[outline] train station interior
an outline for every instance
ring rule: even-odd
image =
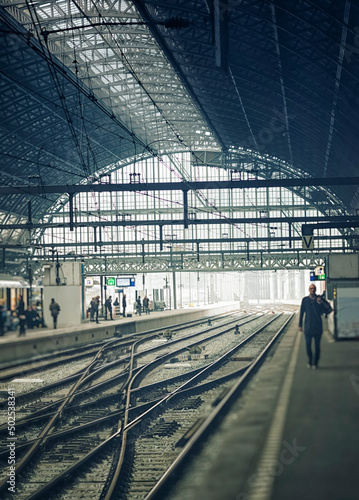
[[[0,0],[0,437],[0,498],[76,498],[170,500],[205,498],[209,500],[359,500],[356,472],[359,461],[359,251],[359,0],[83,0]],[[64,424],[63,416],[81,398],[96,382],[83,382],[106,368],[122,381],[116,367],[130,357],[127,382],[115,389],[106,387],[97,403],[98,421],[71,415]],[[316,286],[316,310],[320,311],[320,360],[313,361],[308,349],[308,332],[298,330],[310,284]],[[48,444],[78,425],[78,441],[68,447],[83,452],[75,467],[65,454],[55,461],[69,466],[58,470],[51,460],[62,455]],[[5,453],[9,406],[16,394],[19,405],[16,457]],[[223,328],[211,338],[167,352],[179,339],[180,324],[195,336],[198,328]],[[222,362],[233,367],[209,390],[212,379],[201,372]],[[54,476],[39,480],[26,461],[36,456],[39,471],[47,459]],[[241,346],[261,330],[266,347]],[[44,392],[61,377],[74,383],[56,392]],[[92,424],[97,432],[92,444],[86,433]],[[162,436],[165,449],[147,443]],[[159,422],[144,423],[152,411]],[[143,375],[153,362],[155,375]],[[146,356],[140,345],[149,346]]]

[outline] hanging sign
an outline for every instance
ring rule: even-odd
[[[307,236],[302,235],[302,248],[306,250],[310,250],[314,249],[314,239],[313,235],[305,235]]]

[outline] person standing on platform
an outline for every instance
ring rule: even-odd
[[[302,300],[299,319],[299,331],[302,331],[304,314],[305,316],[304,325],[304,329],[306,344],[306,348],[308,356],[308,361],[307,368],[317,369],[320,356],[320,343],[323,329],[322,326],[322,320],[321,316],[324,314],[329,314],[332,310],[330,304],[322,297],[316,294],[316,286],[312,283],[309,287],[309,296],[304,297]],[[315,345],[315,353],[313,359],[312,348],[312,342],[313,338]]]
[[[99,308],[100,300],[100,296],[96,296],[93,300],[93,306],[95,322],[98,323],[99,323],[98,318]]]
[[[90,322],[94,322],[95,306],[95,298],[92,298],[90,302],[89,308],[90,318]]]
[[[109,296],[107,300],[106,298],[105,305],[105,306],[108,310],[110,315],[110,320],[113,320],[112,311],[112,296]]]
[[[137,304],[136,309],[137,307],[137,311],[139,315],[140,317],[141,315],[141,311],[142,307],[141,303],[141,299],[140,295],[137,299],[136,304]]]
[[[25,314],[25,305],[22,294],[21,296],[20,294],[19,301],[17,308],[17,313],[19,318],[20,316]]]
[[[145,314],[150,314],[149,307],[149,299],[146,294],[143,300],[143,307]]]
[[[49,307],[51,314],[53,318],[53,328],[56,329],[57,327],[57,317],[60,311],[60,306],[56,303],[54,299],[52,297],[51,302],[50,307]]]
[[[25,308],[25,304],[23,299],[23,295],[19,295],[19,302],[17,308],[17,312],[19,320],[19,325],[20,329],[19,332],[19,336],[25,335],[26,333],[25,327],[26,321]]]
[[[2,303],[0,306],[0,336],[3,336],[5,332],[5,327],[6,313],[6,309],[4,305]]]
[[[126,298],[126,294],[124,294],[122,300],[123,316],[124,318],[126,315],[126,309],[127,303]]]

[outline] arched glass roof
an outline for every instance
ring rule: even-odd
[[[0,126],[1,184],[7,188],[0,197],[2,244],[26,244],[38,241],[43,231],[35,227],[31,232],[19,226],[31,218],[32,222],[48,221],[68,198],[46,191],[46,185],[93,184],[100,174],[146,157],[157,158],[178,151],[189,153],[191,160],[187,165],[174,165],[182,179],[192,180],[199,165],[241,172],[249,165],[263,179],[357,176],[358,140],[358,39],[359,12],[357,3],[348,0],[337,2],[302,0],[279,2],[251,0],[216,2],[201,0],[161,1],[103,1],[54,0],[49,2],[0,0],[0,106],[2,117]],[[349,180],[347,185],[295,189],[298,195],[314,205],[325,215],[355,214],[358,207],[358,186]],[[10,189],[20,185],[24,191],[17,195]],[[39,186],[37,194],[30,194],[28,186]]]

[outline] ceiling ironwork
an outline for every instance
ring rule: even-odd
[[[184,0],[155,2],[151,0],[51,0],[47,2],[0,0],[0,175],[1,185],[10,189],[0,197],[0,223],[14,229],[1,231],[2,244],[21,242],[21,225],[28,221],[30,200],[32,221],[48,221],[69,198],[47,190],[50,185],[95,184],[101,176],[132,161],[182,150],[192,152],[193,166],[204,164],[240,172],[250,169],[264,179],[349,177],[346,185],[295,187],[296,193],[309,200],[326,215],[356,214],[359,204],[359,190],[349,179],[358,176],[359,48],[359,5],[352,1],[332,2],[325,0]],[[172,159],[183,182],[192,183],[193,173]],[[10,190],[17,186],[25,187],[19,195]],[[38,228],[32,235],[33,240],[43,232]]]

